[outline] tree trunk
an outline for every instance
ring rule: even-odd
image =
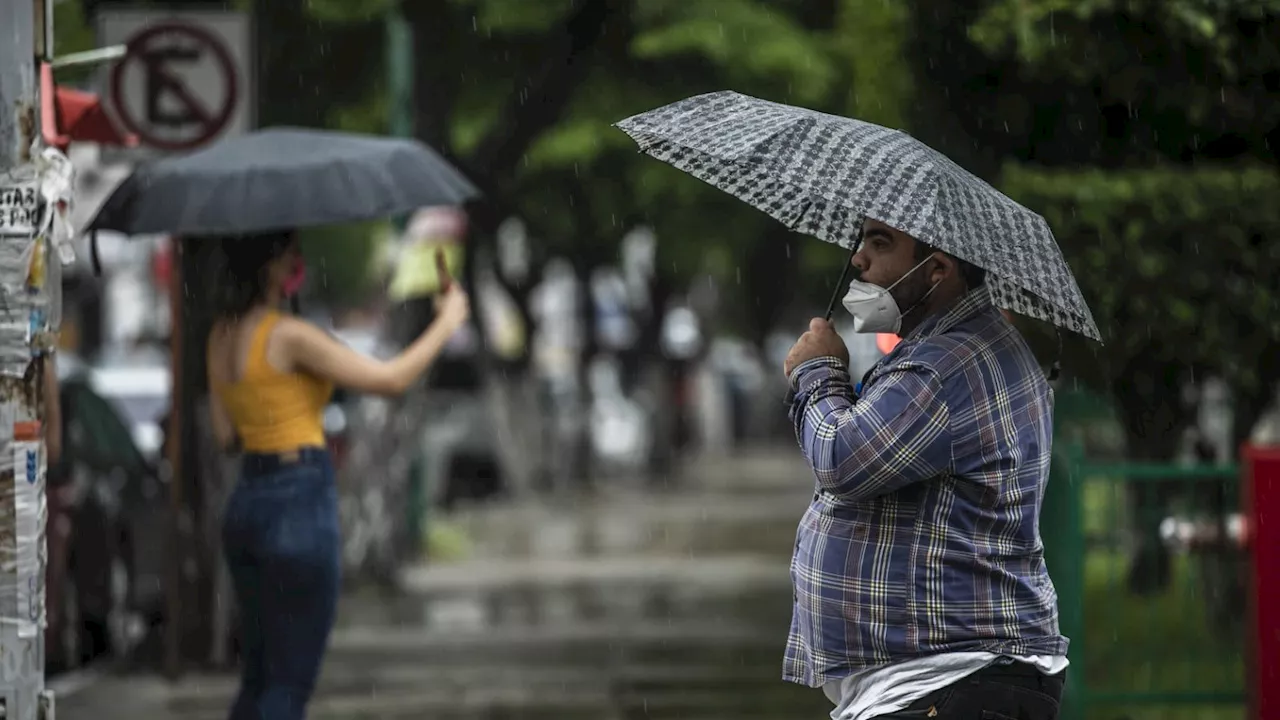
[[[466,38],[468,34],[460,31],[462,20],[457,14],[453,3],[416,3],[401,3],[404,19],[409,27],[415,61],[413,69],[413,127],[415,136],[447,157],[453,157],[451,138],[452,117],[461,80],[458,68],[446,62],[439,62],[438,58],[452,57],[458,38]]]
[[[611,18],[617,17],[619,4],[613,0],[581,0],[566,23],[564,32],[549,39],[542,64],[519,82],[506,107],[498,116],[503,119],[480,143],[470,159],[473,171],[490,180],[509,176],[518,165],[530,145],[544,132],[558,122],[591,65],[592,49],[604,34]]]
[[[596,316],[590,280],[597,264],[582,253],[574,253],[573,265],[578,278],[579,301],[578,305],[582,344],[578,364],[579,407],[580,429],[574,448],[576,452],[572,482],[582,488],[594,488],[594,458],[592,433],[589,420],[595,399],[591,388],[589,372],[592,363],[600,353],[600,343],[596,331]]]
[[[956,81],[994,70],[995,62],[967,40],[963,29],[969,27],[983,9],[984,4],[978,0],[909,0],[911,35],[908,58],[917,87],[929,90],[916,93],[915,103],[909,115],[912,134],[949,157],[958,164],[981,177],[993,177],[1000,167],[1001,157],[994,148],[982,147],[972,139],[977,135],[970,127],[982,114],[964,106],[972,100],[973,93]]]
[[[1175,459],[1183,433],[1194,420],[1194,408],[1183,401],[1183,386],[1187,379],[1185,366],[1142,358],[1140,354],[1125,367],[1115,382],[1112,391],[1124,427],[1128,456],[1131,461],[1169,463]],[[1130,566],[1129,585],[1132,593],[1147,594],[1164,589],[1172,578],[1171,558],[1159,539],[1159,524],[1177,487],[1176,483],[1156,480],[1129,481],[1128,492],[1137,546]]]
[[[516,203],[508,199],[505,179],[514,175],[522,158],[537,138],[560,119],[589,68],[592,51],[612,24],[624,29],[629,5],[609,0],[580,0],[561,32],[555,33],[547,40],[543,61],[517,82],[517,89],[500,115],[502,120],[483,138],[469,158],[459,158],[453,151],[450,140],[452,117],[461,78],[456,69],[434,59],[447,54],[440,52],[470,34],[461,16],[451,11],[448,3],[405,3],[405,17],[413,34],[416,65],[414,96],[415,134],[457,164],[480,189],[485,197],[471,208],[472,239],[467,248],[467,268],[471,267],[478,249],[496,250],[492,241],[500,220],[514,214]],[[534,328],[527,300],[533,281],[520,288],[498,273],[498,279],[520,308],[529,336]],[[526,370],[530,359],[527,351],[516,367]],[[475,315],[481,314],[477,303]]]
[[[1277,386],[1280,381],[1280,342],[1268,344],[1257,357],[1258,361],[1254,373],[1258,380],[1256,384],[1245,385],[1235,382],[1231,387],[1233,407],[1233,452],[1239,449],[1250,437],[1254,427],[1277,398]]]
[[[798,243],[802,238],[778,223],[751,250],[746,264],[744,281],[748,291],[743,298],[746,305],[743,320],[750,341],[762,348],[768,335],[777,325],[795,296],[799,281]],[[839,276],[841,268],[835,267],[831,269],[833,280]]]
[[[326,33],[307,13],[305,0],[272,0],[253,2],[254,35],[267,40],[256,43],[257,112],[259,127],[287,125],[310,127],[322,126],[332,99],[324,93],[310,92],[317,79],[301,71],[291,59],[313,55],[317,46],[325,41]]]

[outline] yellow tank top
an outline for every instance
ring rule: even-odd
[[[237,433],[244,451],[258,453],[282,453],[306,447],[324,447],[323,412],[332,394],[332,384],[305,373],[281,373],[268,363],[266,356],[268,337],[280,319],[279,313],[273,311],[267,313],[253,333],[243,375],[236,383],[218,382],[213,389],[218,395]]]

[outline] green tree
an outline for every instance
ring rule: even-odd
[[[1280,138],[1280,110],[1268,99],[1280,74],[1280,53],[1269,39],[1280,33],[1280,6],[1273,2],[1225,3],[1208,0],[1158,2],[959,1],[914,0],[912,13],[917,85],[934,89],[917,104],[912,126],[920,136],[987,177],[996,178],[1009,161],[1027,166],[1005,174],[1012,192],[1028,192],[1031,205],[1050,214],[1064,206],[1066,194],[1050,200],[1043,190],[1074,185],[1069,212],[1059,222],[1077,228],[1087,206],[1094,234],[1067,236],[1061,244],[1104,328],[1107,346],[1072,363],[1095,386],[1113,395],[1124,417],[1132,452],[1141,457],[1169,458],[1192,410],[1176,400],[1197,369],[1223,372],[1235,383],[1240,398],[1257,397],[1280,377],[1260,375],[1256,343],[1222,342],[1217,329],[1240,328],[1240,322],[1228,322],[1240,299],[1219,292],[1187,304],[1188,287],[1253,286],[1252,269],[1270,267],[1269,243],[1234,240],[1268,224],[1224,187],[1254,187],[1274,169],[1232,170],[1234,162],[1276,164]],[[1116,279],[1133,267],[1160,274],[1162,281],[1120,287]],[[1195,250],[1181,239],[1188,217],[1215,219],[1201,227]],[[1165,211],[1136,213],[1142,201],[1156,202]],[[1128,169],[1124,175],[1079,171],[1083,168]],[[1189,325],[1201,327],[1190,344],[1183,330]],[[1144,417],[1165,417],[1157,433]],[[1249,328],[1262,318],[1245,310]]]
[[[523,213],[537,222],[550,249],[600,263],[614,257],[616,241],[630,224],[641,219],[655,227],[662,241],[659,268],[680,283],[705,270],[717,275],[725,288],[742,292],[729,306],[741,311],[729,319],[758,339],[778,319],[778,311],[794,301],[797,289],[815,286],[801,281],[805,258],[819,258],[828,277],[838,273],[839,255],[808,239],[789,238],[786,230],[766,216],[680,172],[636,153],[633,142],[611,125],[622,118],[696,93],[727,88],[835,112],[868,109],[884,122],[899,122],[910,84],[896,81],[858,48],[873,48],[883,59],[899,51],[892,28],[906,16],[891,4],[862,0],[816,3],[723,0],[719,2],[679,2],[660,0],[635,4],[625,17],[613,17],[576,92],[566,104],[561,120],[533,141],[508,181]],[[493,94],[480,88],[473,102],[492,102]],[[463,132],[459,144],[475,143]],[[819,290],[808,302],[824,301]]]
[[[453,0],[440,3],[401,3],[418,55],[414,64],[415,134],[457,161],[489,195],[479,226],[491,228],[507,212],[528,219],[546,252],[567,254],[584,270],[616,258],[616,242],[630,224],[643,219],[656,227],[662,240],[660,269],[678,284],[699,272],[712,271],[729,290],[742,289],[733,323],[758,337],[777,320],[779,309],[797,301],[818,304],[842,261],[840,253],[811,241],[791,237],[773,221],[693,179],[635,152],[632,142],[611,124],[624,117],[699,92],[728,88],[835,112],[854,113],[892,125],[902,124],[911,93],[908,68],[899,61],[907,16],[902,7],[879,0],[772,1],[750,0],[612,2],[581,0],[529,3],[506,0]],[[259,55],[264,118],[273,124],[321,124],[368,131],[387,126],[386,64],[376,35],[394,2],[373,0],[358,3],[282,1],[254,5],[258,22],[272,42]],[[805,272],[816,270],[825,282],[806,282]]]
[[[1226,3],[1213,0],[1060,2],[1056,0],[912,0],[912,41],[916,86],[931,88],[915,105],[911,124],[919,136],[1047,215],[1104,332],[1105,347],[1069,340],[1067,370],[1114,401],[1133,458],[1171,460],[1185,429],[1194,422],[1195,405],[1184,400],[1184,388],[1210,372],[1225,377],[1235,389],[1238,437],[1248,432],[1280,379],[1276,348],[1274,283],[1276,220],[1265,198],[1275,196],[1280,112],[1270,100],[1280,76],[1280,54],[1272,40],[1280,30],[1280,5],[1274,2]],[[1137,588],[1163,578],[1156,543],[1149,540],[1131,575]],[[1163,501],[1142,491],[1136,499],[1139,514]]]

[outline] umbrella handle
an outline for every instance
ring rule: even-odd
[[[836,307],[846,292],[850,274],[854,269],[852,261],[861,245],[861,236],[855,240],[851,249],[848,260],[846,261],[838,282],[834,290],[825,313],[824,319],[829,322],[833,316]],[[860,276],[860,270],[857,275]]]
[[[860,247],[862,239],[860,235],[855,241],[850,251],[849,257],[845,263],[841,274],[825,313],[825,320],[829,322],[833,316],[836,306],[841,300],[843,295],[847,290],[846,286],[849,281],[849,276],[855,269],[852,263],[852,259]],[[794,399],[794,392],[788,389],[783,399],[784,404],[791,405]],[[857,276],[861,276],[861,271],[857,270]],[[861,388],[861,382],[857,386]]]

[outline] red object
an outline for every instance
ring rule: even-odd
[[[1246,542],[1251,554],[1248,612],[1250,622],[1246,624],[1247,686],[1250,698],[1248,719],[1253,720],[1274,720],[1280,717],[1280,447],[1258,447],[1246,444],[1241,451],[1242,462],[1245,528]]]
[[[348,442],[345,435],[331,435],[326,437],[326,444],[330,454],[333,466],[337,469],[342,469],[347,456]]]
[[[55,84],[51,65],[41,62],[40,67],[41,97],[41,129],[44,142],[64,152],[72,141],[89,142],[128,147],[136,146],[139,140],[135,135],[119,132],[112,123],[96,94],[60,87]]]
[[[291,298],[297,295],[301,290],[305,284],[306,278],[306,269],[305,260],[299,256],[292,272],[289,277],[284,280],[283,290],[285,297]]]
[[[153,252],[151,257],[153,278],[157,288],[167,291],[170,286],[173,269],[173,261],[172,242],[162,244]]]
[[[876,343],[878,348],[883,354],[888,355],[897,345],[901,340],[898,335],[890,333],[878,333],[876,337]]]

